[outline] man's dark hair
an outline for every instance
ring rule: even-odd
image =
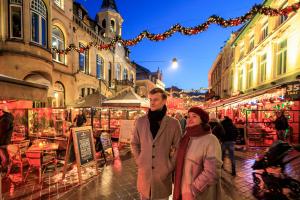
[[[153,94],[160,93],[163,99],[167,99],[167,95],[165,91],[163,89],[159,88],[155,88],[153,89],[148,93],[153,95],[155,95]]]

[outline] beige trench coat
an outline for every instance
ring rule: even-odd
[[[222,195],[221,186],[221,168],[222,164],[221,153],[221,149],[220,144],[217,138],[212,134],[202,136],[198,137],[192,137],[190,141],[186,155],[182,180],[182,192],[183,200],[217,200],[224,199]],[[192,184],[197,190],[196,198],[193,196],[191,190]]]
[[[174,171],[176,159],[175,156],[181,137],[181,127],[179,121],[168,116],[164,117],[161,123],[160,128],[154,140],[153,139],[150,129],[150,123],[147,115],[137,119],[131,140],[131,144],[132,152],[135,158],[138,169],[137,187],[142,196],[146,198],[156,199],[165,198],[171,195],[172,191],[172,172]]]

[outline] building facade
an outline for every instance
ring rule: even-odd
[[[255,15],[235,36],[230,38],[229,42],[215,60],[209,75],[211,90],[221,97],[218,101],[212,100],[207,101],[206,106],[209,111],[216,112],[220,117],[225,116],[229,116],[234,119],[237,123],[246,123],[246,131],[251,141],[259,140],[253,131],[254,127],[263,129],[261,131],[270,132],[269,141],[273,141],[274,127],[270,124],[275,121],[279,111],[284,113],[289,120],[289,125],[291,130],[290,137],[292,142],[300,141],[300,125],[299,121],[300,93],[300,15],[297,11],[285,16],[267,16],[259,14]],[[263,5],[278,9],[284,8],[296,2],[295,0],[266,0]],[[218,67],[224,59],[228,61],[221,71]],[[221,94],[218,88],[221,82]],[[224,53],[227,48],[228,54]]]
[[[165,85],[163,81],[163,75],[161,70],[159,68],[156,72],[152,72],[146,68],[136,63],[134,63],[134,64],[136,68],[136,92],[142,97],[147,97],[150,90],[157,87],[162,89],[165,90]]]
[[[130,62],[128,49],[119,44],[108,50],[101,50],[96,47],[85,48],[91,42],[96,42],[99,44],[107,44],[116,36],[121,36],[123,19],[118,10],[114,1],[104,0],[101,7],[94,20],[90,18],[85,8],[79,4],[70,0],[0,0],[0,74],[16,79],[48,86],[46,106],[52,107],[62,107],[74,105],[86,96],[99,91],[106,97],[113,97],[117,92],[125,87],[134,87],[136,73],[134,65]],[[67,54],[58,54],[51,51],[52,47],[63,50],[71,45],[79,48],[79,52],[75,51],[71,51]]]

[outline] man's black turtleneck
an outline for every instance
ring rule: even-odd
[[[154,140],[160,128],[160,123],[166,114],[167,110],[167,108],[165,104],[164,107],[162,109],[155,111],[151,111],[149,108],[148,117],[150,124],[150,128],[152,135],[152,136]]]

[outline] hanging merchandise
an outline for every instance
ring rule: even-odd
[[[73,44],[70,44],[67,48],[63,50],[52,46],[52,52],[60,54],[67,54],[71,51],[83,52],[87,50],[92,47],[94,47],[100,50],[107,50],[112,48],[118,43],[122,44],[125,47],[137,45],[141,41],[146,38],[152,41],[162,41],[173,36],[177,32],[189,36],[198,34],[203,32],[207,30],[211,24],[216,24],[224,28],[229,27],[238,26],[246,23],[257,14],[269,16],[286,16],[293,12],[296,12],[300,7],[300,2],[298,2],[293,4],[282,9],[277,9],[269,7],[266,7],[261,4],[253,6],[251,10],[242,16],[235,18],[225,19],[219,16],[215,15],[208,18],[207,21],[201,24],[194,27],[185,27],[179,24],[174,25],[168,30],[163,33],[155,34],[145,31],[141,32],[138,36],[132,39],[126,40],[119,37],[112,39],[110,43],[106,44],[100,44],[97,42],[91,42],[85,47],[77,47]]]

